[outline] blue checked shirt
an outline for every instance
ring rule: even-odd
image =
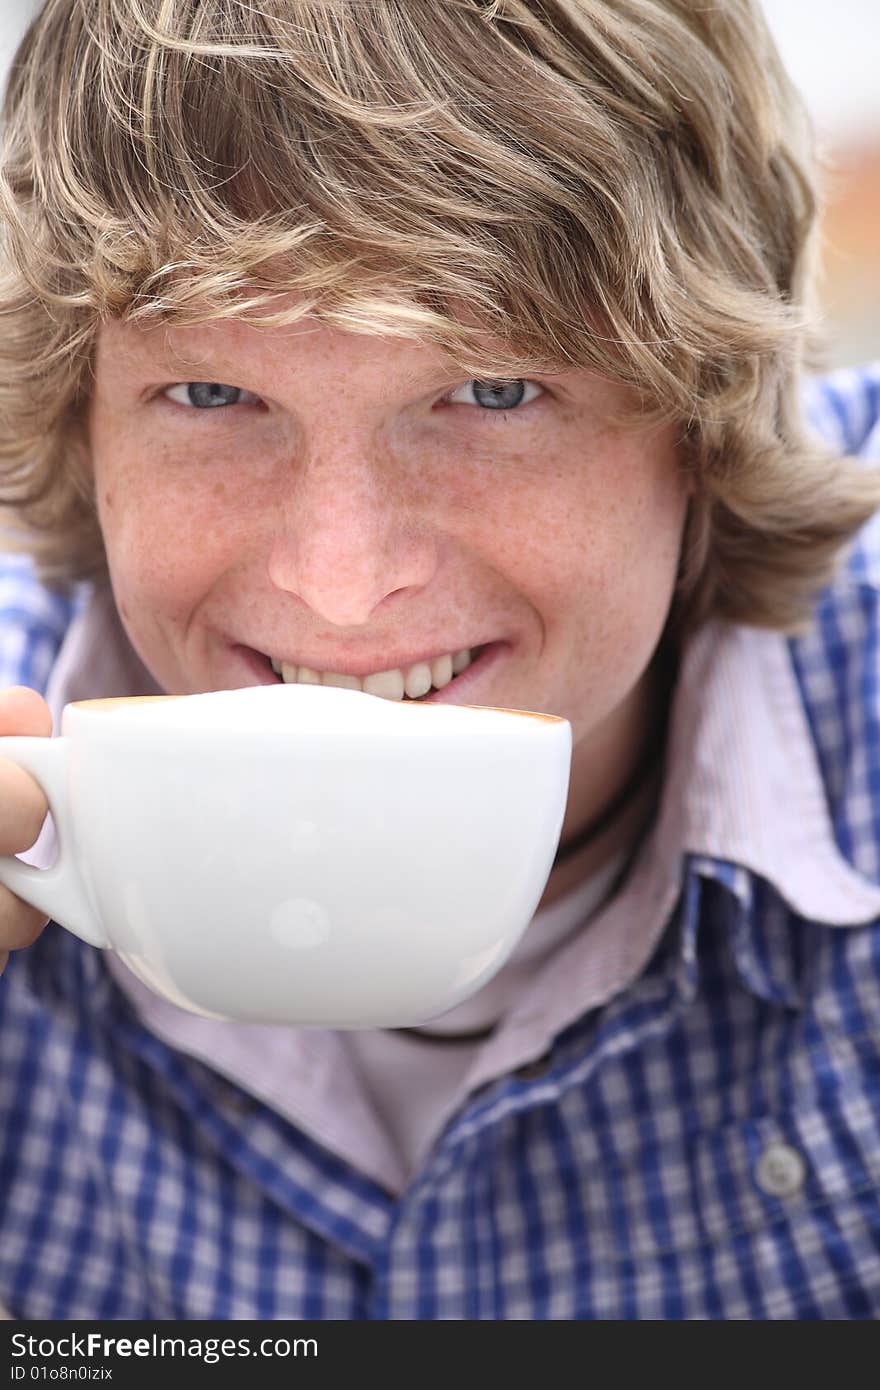
[[[880,1309],[880,524],[872,520],[859,537],[841,577],[821,596],[812,628],[794,640],[730,631],[700,648],[717,688],[766,649],[769,690],[794,689],[814,784],[811,799],[794,799],[800,775],[787,753],[792,715],[749,709],[731,763],[740,811],[767,776],[780,833],[721,815],[711,740],[684,789],[699,786],[692,847],[674,867],[675,891],[645,965],[598,1006],[575,1009],[538,1060],[477,1087],[447,1125],[416,1176],[395,1195],[204,1062],[171,1047],[143,1023],[98,951],[52,925],[31,949],[16,953],[0,983],[0,1298],[18,1317],[173,1319],[877,1318]],[[24,561],[0,564],[0,680],[44,689],[77,605],[41,589]],[[845,451],[880,458],[880,371],[841,373],[813,389],[809,404],[816,427]],[[699,840],[703,822],[716,825],[718,843]],[[614,926],[625,955],[626,921]],[[580,981],[564,981],[576,1005]]]

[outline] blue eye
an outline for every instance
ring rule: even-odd
[[[453,403],[462,404],[475,404],[483,409],[509,411],[529,402],[542,393],[542,388],[535,383],[521,380],[483,380],[471,379],[449,395],[448,400]]]
[[[215,382],[188,382],[175,385],[166,389],[163,395],[179,404],[200,409],[210,409],[256,402],[258,398],[251,393],[237,387]]]

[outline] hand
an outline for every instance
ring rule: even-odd
[[[37,783],[17,765],[0,755],[0,854],[15,854],[29,849],[37,839],[48,810],[47,798]],[[0,691],[0,735],[25,735],[50,736],[52,729],[52,718],[47,704],[38,693],[26,687],[11,687]],[[5,968],[10,951],[31,945],[49,920],[39,910],[24,902],[0,884],[0,974]]]

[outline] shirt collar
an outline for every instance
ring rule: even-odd
[[[538,1056],[561,1031],[629,986],[646,967],[683,893],[688,872],[717,879],[737,897],[743,910],[738,950],[741,957],[750,915],[752,874],[766,881],[800,918],[832,927],[859,925],[880,916],[880,889],[851,866],[837,849],[814,744],[784,635],[712,621],[691,638],[683,654],[671,712],[663,791],[657,818],[621,891],[585,929],[550,960],[510,1015],[504,1028],[487,1046],[469,1080],[471,1085],[489,1082],[503,1067],[520,1064],[513,1057]]]
[[[830,926],[858,925],[880,916],[880,889],[848,863],[837,846],[816,751],[793,668],[787,639],[780,634],[725,624],[710,624],[694,638],[687,654],[681,701],[674,713],[673,798],[679,807],[681,846],[688,853],[740,865],[771,884],[799,917]]]

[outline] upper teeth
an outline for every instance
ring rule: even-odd
[[[454,653],[442,655],[430,661],[419,662],[407,668],[396,668],[361,677],[329,671],[320,672],[311,668],[272,660],[272,668],[284,683],[319,684],[353,689],[399,701],[405,696],[413,700],[426,695],[431,688],[441,689],[470,665],[473,658],[471,649],[464,649]]]

